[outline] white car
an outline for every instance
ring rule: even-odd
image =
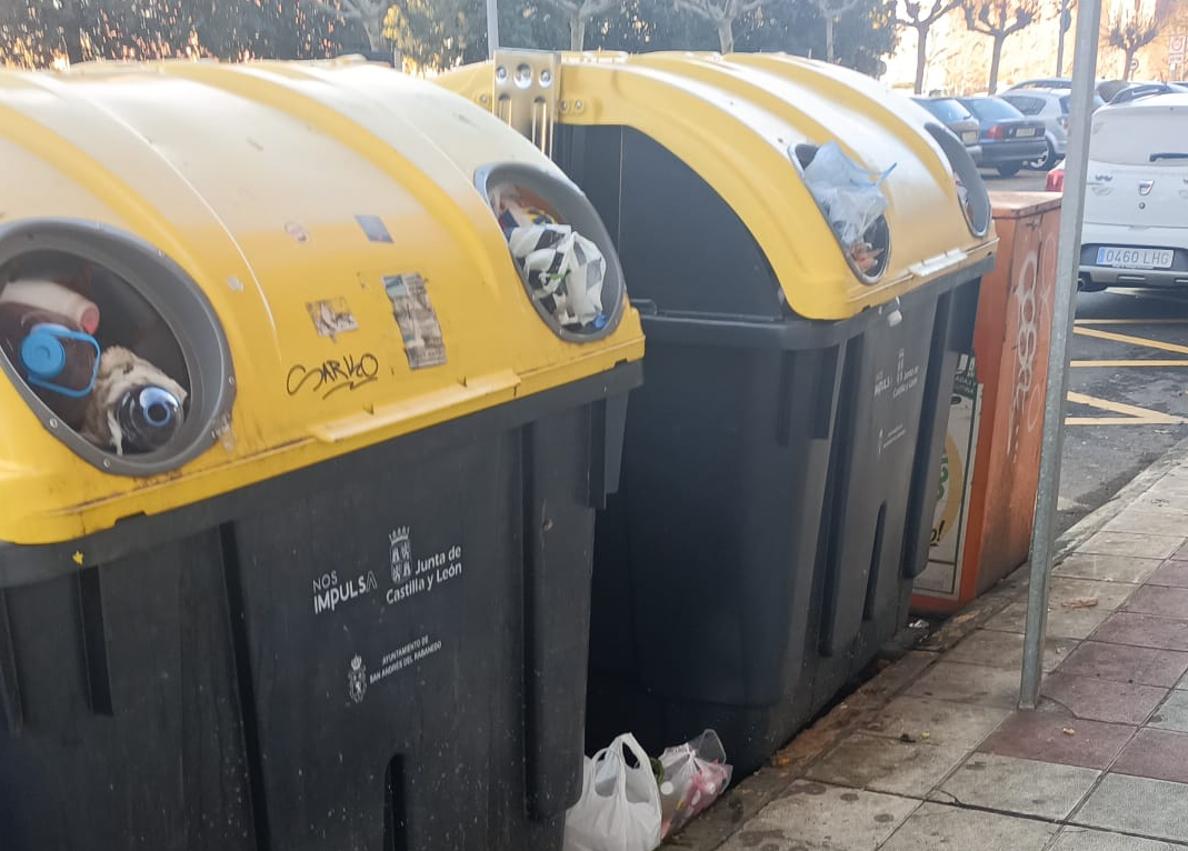
[[[1092,119],[1080,272],[1082,288],[1125,287],[1188,287],[1188,93],[1156,95],[1097,110]]]

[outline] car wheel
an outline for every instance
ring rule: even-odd
[[[1046,171],[1050,170],[1055,164],[1057,160],[1057,154],[1050,142],[1048,143],[1045,155],[1039,158],[1024,163],[1025,167],[1031,170]]]
[[[996,167],[1000,176],[1006,178],[1012,177],[1019,172],[1023,164],[1021,163],[1010,163],[1008,164],[1001,164]]]

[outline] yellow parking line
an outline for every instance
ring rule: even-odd
[[[1074,392],[1068,392],[1067,401],[1124,415],[1120,417],[1066,417],[1065,425],[1119,425],[1178,424],[1186,422],[1184,418],[1152,410]]]
[[[1076,327],[1073,332],[1079,335],[1100,339],[1119,342],[1181,354],[1188,354],[1188,346],[1144,338],[1086,327]]]
[[[1075,319],[1076,326],[1096,325],[1179,325],[1188,324],[1188,318],[1150,318],[1146,319],[1138,318],[1117,318],[1115,319]]]
[[[1127,426],[1138,425],[1155,425],[1178,424],[1181,420],[1173,420],[1167,421],[1163,420],[1129,417],[1066,417],[1063,423],[1067,426],[1086,426],[1123,425]]]
[[[1176,305],[1181,307],[1185,305],[1185,301],[1179,298],[1169,297],[1168,293],[1169,291],[1159,292],[1147,290],[1130,290],[1121,289],[1110,291],[1115,295],[1120,295],[1148,301],[1159,301]],[[1170,291],[1178,295],[1181,291]]]
[[[1074,360],[1070,362],[1070,367],[1094,368],[1149,367],[1188,367],[1188,358],[1172,360],[1147,359],[1127,360]]]

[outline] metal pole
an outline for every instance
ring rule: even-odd
[[[498,0],[486,0],[487,31],[488,43],[488,56],[493,59],[499,46],[498,7]]]
[[[1061,6],[1060,15],[1058,21],[1058,29],[1059,33],[1058,40],[1057,62],[1055,76],[1060,79],[1063,72],[1066,32],[1066,19],[1069,14],[1069,0],[1061,0]]]
[[[1079,270],[1081,234],[1087,176],[1089,134],[1093,110],[1098,41],[1101,16],[1101,0],[1080,0],[1074,51],[1069,138],[1059,236],[1056,290],[1054,299],[1041,457],[1034,525],[1030,549],[1030,578],[1019,708],[1034,708],[1037,702],[1041,678],[1048,599],[1063,440],[1063,412],[1068,376],[1068,343],[1073,327]]]

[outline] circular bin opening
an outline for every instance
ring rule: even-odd
[[[621,317],[625,292],[621,267],[609,234],[591,203],[576,186],[536,167],[520,164],[501,164],[478,170],[475,184],[489,202],[503,232],[525,288],[538,314],[560,338],[573,342],[585,342],[600,339],[613,332]]]
[[[867,227],[859,241],[851,245],[846,245],[833,223],[828,210],[814,194],[814,199],[822,215],[828,222],[842,252],[855,275],[865,284],[873,284],[879,280],[888,266],[891,248],[890,229],[884,215],[880,214],[874,222]],[[809,144],[798,144],[792,150],[792,159],[803,175],[816,156],[820,146]]]
[[[926,128],[945,154],[952,169],[962,210],[971,231],[975,236],[983,236],[988,232],[992,212],[988,193],[977,167],[965,146],[949,129],[933,123],[927,123]]]
[[[0,365],[48,429],[84,460],[107,472],[132,476],[152,475],[174,469],[202,452],[213,442],[232,402],[234,381],[226,342],[214,313],[201,290],[181,268],[140,239],[105,226],[79,221],[48,220],[17,222],[0,227]]]

